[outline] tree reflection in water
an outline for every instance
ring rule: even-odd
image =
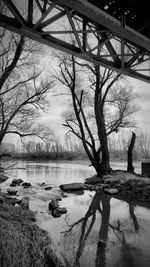
[[[84,266],[80,264],[80,259],[83,253],[84,248],[87,240],[90,234],[96,220],[97,212],[101,216],[101,220],[98,239],[97,239],[95,263],[93,263],[92,267],[96,266],[97,267],[106,267],[106,249],[109,229],[111,229],[117,238],[117,240],[121,243],[122,251],[122,257],[121,261],[123,263],[122,267],[133,267],[133,262],[131,252],[131,246],[126,242],[125,235],[121,229],[121,224],[119,220],[117,222],[115,226],[110,223],[110,212],[111,208],[110,201],[112,197],[108,195],[96,192],[92,200],[92,201],[84,217],[83,217],[74,223],[70,225],[67,223],[69,227],[67,231],[61,232],[64,234],[64,238],[68,238],[68,235],[72,234],[74,227],[80,228],[80,234],[77,243],[77,248],[73,265],[74,267],[79,266]],[[139,226],[137,219],[134,212],[135,205],[128,203],[130,216],[133,222],[135,232],[138,232]]]

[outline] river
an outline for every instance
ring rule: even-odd
[[[67,209],[67,213],[58,218],[53,218],[48,211],[48,204],[53,197],[62,195],[59,185],[63,183],[80,182],[84,182],[85,178],[89,177],[95,174],[94,169],[88,166],[88,162],[30,162],[19,162],[7,171],[9,178],[5,183],[1,184],[1,190],[7,191],[13,178],[20,178],[32,184],[31,188],[24,188],[21,186],[15,187],[18,191],[18,199],[24,196],[28,196],[30,200],[30,209],[36,212],[37,220],[37,224],[48,232],[51,238],[57,255],[62,259],[66,266],[77,267],[75,266],[87,267],[150,267],[150,255],[149,251],[150,245],[150,209],[143,204],[135,203],[119,200],[108,195],[87,191],[82,194],[77,194],[67,193],[65,198],[63,197],[59,204]],[[125,163],[120,163],[114,162],[111,166],[116,169],[126,169]],[[51,190],[47,191],[41,186],[41,182],[52,186]],[[138,162],[135,167],[137,172],[140,173],[140,165]],[[6,163],[12,165],[12,162]]]

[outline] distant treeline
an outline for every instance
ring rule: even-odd
[[[9,151],[9,155],[7,154],[7,155],[13,157],[11,158],[20,159],[30,159],[37,160],[35,159],[48,160],[70,160],[82,158],[81,159],[87,158],[86,154],[81,144],[73,144],[69,143],[65,144],[65,146],[61,144],[57,141],[49,143],[41,143],[33,141],[28,141],[30,142],[25,143],[20,150],[19,152],[16,147],[16,146],[11,144],[5,143],[1,148],[1,152],[0,154],[6,155],[6,151]]]
[[[14,144],[6,143],[2,143],[1,148],[0,154],[6,154],[4,155],[10,154],[12,158],[21,159],[30,159],[37,160],[35,159],[48,160],[61,160],[86,159],[87,157],[81,142],[75,142],[70,139],[64,144],[57,140],[50,142],[46,143],[42,143],[34,141],[29,141],[23,144],[19,150]],[[109,144],[110,158],[123,161],[127,159],[127,155],[128,145],[130,141],[130,135],[123,134],[117,138],[115,136],[109,139]],[[136,134],[137,136],[133,153],[133,160],[150,159],[150,139],[147,135],[140,132],[140,133]]]
[[[40,151],[42,152],[37,151],[37,152],[16,153],[12,153],[12,157],[16,159],[20,159],[35,160],[68,160],[82,159],[87,158],[86,154],[84,153],[79,153],[74,151],[70,151],[52,152]]]

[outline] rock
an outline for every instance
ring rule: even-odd
[[[137,193],[142,193],[143,191],[143,189],[138,187],[137,188],[133,190]]]
[[[141,195],[148,197],[149,197],[149,192],[143,192],[143,194]]]
[[[3,172],[4,172],[4,168],[2,167],[0,167],[0,173]]]
[[[148,185],[150,184],[148,184],[144,181],[140,180],[138,181],[137,182],[137,186],[140,187],[144,187]]]
[[[29,197],[23,197],[21,201],[20,202],[21,207],[24,208],[29,209]]]
[[[13,196],[17,194],[18,191],[16,190],[12,190],[8,189],[7,192],[8,194]]]
[[[106,178],[104,182],[104,183],[112,185],[115,185],[120,183],[120,180],[116,177],[112,177],[110,178]]]
[[[0,204],[3,204],[4,202],[4,197],[0,196]]]
[[[63,194],[62,196],[63,198],[67,198],[69,196],[67,194]]]
[[[85,183],[84,186],[84,190],[89,190],[91,186],[91,185]]]
[[[109,188],[112,186],[109,184],[101,184],[100,186],[102,189]]]
[[[145,190],[150,192],[150,185],[147,185],[145,188]]]
[[[27,188],[31,186],[32,185],[28,182],[24,182],[23,184],[22,182],[22,186],[25,188]]]
[[[61,216],[61,213],[56,209],[54,209],[51,214],[53,214],[51,215],[55,218],[57,218]]]
[[[56,198],[58,199],[53,199],[49,204],[49,209],[51,212],[52,216],[56,218],[61,216],[63,214],[67,213],[67,209],[63,207],[59,207],[58,203],[56,202],[61,200],[61,198]]]
[[[5,182],[9,177],[5,175],[2,173],[0,173],[0,183]]]
[[[114,194],[118,194],[119,193],[118,189],[112,188],[108,189],[105,189],[104,191],[109,194],[113,195]]]
[[[63,214],[67,213],[67,209],[63,207],[59,207],[56,209],[59,213]]]
[[[20,205],[20,200],[16,199],[13,199],[9,201],[10,204],[14,206],[17,204],[18,205]]]
[[[45,186],[45,190],[51,190],[53,188],[50,186],[46,187]]]
[[[11,183],[10,186],[12,187],[16,187],[18,185],[15,183]]]
[[[21,179],[13,179],[11,184],[9,185],[12,187],[18,186],[24,181]]]
[[[91,185],[89,188],[90,191],[95,191],[96,190],[96,186],[95,185]]]
[[[143,196],[139,197],[139,200],[144,201],[148,200],[147,199],[147,197],[146,196]]]
[[[41,187],[45,186],[45,182],[41,182],[43,183],[39,183],[37,184]]]
[[[84,184],[82,183],[73,183],[69,184],[64,184],[60,185],[60,189],[64,191],[70,191],[83,190],[84,188]]]
[[[92,184],[101,183],[102,181],[102,179],[96,176],[92,176],[94,177],[86,178],[85,183],[88,184]]]
[[[19,178],[20,179],[14,179],[12,180],[12,184],[21,185],[19,184],[23,183],[23,180]]]
[[[49,203],[49,210],[53,210],[58,208],[59,206],[56,200],[55,199],[53,200]]]
[[[60,197],[55,198],[56,201],[59,202],[57,201],[62,201],[62,198]]]
[[[8,200],[6,202],[14,206],[17,204],[20,205],[21,202],[22,201],[16,198],[10,198],[12,197],[6,199]]]

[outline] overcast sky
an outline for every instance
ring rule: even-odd
[[[141,81],[136,79],[131,78],[127,77],[130,83],[133,88],[134,92],[138,94],[137,100],[137,104],[141,105],[141,109],[137,112],[136,117],[137,124],[140,129],[144,132],[150,134],[150,84]],[[49,113],[43,115],[43,122],[44,122],[48,125],[53,128],[58,136],[61,136],[65,134],[66,130],[66,129],[63,125],[62,127],[63,120],[61,115],[66,106],[68,101],[68,97],[66,96],[58,96],[56,97],[50,96],[50,109]]]
[[[140,81],[140,80],[128,78],[128,79],[133,87],[134,88],[134,92],[136,92],[139,96],[137,99],[137,103],[140,104],[141,108],[137,113],[136,116],[137,121],[138,125],[142,130],[148,132],[150,135],[150,84],[145,82]]]

